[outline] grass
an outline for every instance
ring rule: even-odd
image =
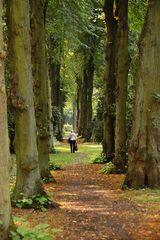
[[[133,189],[125,191],[125,196],[133,201],[137,203],[160,203],[160,189],[156,189],[144,188],[146,189],[135,190]]]
[[[62,144],[55,146],[56,153],[54,154],[50,154],[50,160],[51,164],[53,162],[56,164],[61,166],[72,163],[73,162],[77,159],[85,163],[91,163],[93,159],[100,155],[102,150],[102,149],[101,145],[95,144],[86,144],[82,143],[84,144],[78,144],[78,151],[75,153],[70,153],[70,148],[69,144]]]

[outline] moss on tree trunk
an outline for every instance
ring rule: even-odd
[[[160,33],[159,29],[160,25],[160,1],[154,0],[150,0],[148,3],[148,8],[142,33],[141,35],[139,52],[140,56],[137,80],[136,96],[134,109],[133,122],[132,133],[130,145],[129,158],[129,166],[127,175],[124,184],[130,187],[136,188],[149,187],[153,188],[160,187],[160,66],[160,62],[159,58],[160,54]]]

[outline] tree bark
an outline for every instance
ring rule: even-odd
[[[60,62],[56,62],[56,60],[52,58],[51,56],[49,65],[50,71],[51,89],[52,102],[53,112],[53,125],[54,133],[57,139],[57,140],[62,141],[63,137],[62,130],[63,132],[63,120],[62,122],[63,106],[62,96],[61,87],[61,81],[60,72],[61,66]],[[60,53],[58,54],[61,54],[61,50]]]
[[[3,4],[1,0],[0,3],[0,130],[1,128],[0,135],[0,167],[0,193],[1,191],[0,198],[0,238],[1,240],[5,240],[9,239],[9,230],[11,222],[11,207],[10,201],[9,180],[9,145],[8,136],[7,119],[6,98],[5,86],[4,79],[4,60],[3,43],[2,22],[2,12]]]
[[[33,83],[32,79],[31,58],[30,28],[29,5],[29,0],[8,0],[8,32],[10,64],[11,74],[11,84],[10,95],[9,95],[12,106],[14,110],[15,122],[15,147],[17,166],[17,172],[16,185],[14,191],[14,200],[24,197],[28,198],[44,191],[42,185],[39,171],[38,156],[36,138],[36,129],[35,114],[33,94]]]
[[[130,145],[129,158],[129,166],[127,175],[124,184],[130,187],[136,188],[149,187],[153,188],[160,187],[160,69],[159,67],[160,63],[159,59],[160,53],[160,35],[159,31],[160,23],[160,1],[154,0],[150,0],[148,3],[148,7],[144,25],[141,36],[139,50],[139,65],[137,79],[137,83],[135,105],[133,121],[132,134]]]
[[[115,58],[116,52],[115,45],[117,25],[117,21],[115,17],[116,11],[114,11],[114,0],[105,0],[104,10],[105,14],[105,20],[107,29],[106,48],[106,63],[104,79],[105,85],[105,102],[104,123],[104,129],[103,148],[103,152],[108,160],[112,160],[114,156],[115,148],[115,143],[114,145],[115,139],[115,88],[116,84],[115,73]]]
[[[92,104],[93,89],[94,71],[94,48],[95,44],[93,42],[93,46],[90,50],[88,58],[89,58],[87,63],[86,64],[86,72],[87,90],[87,114],[86,125],[85,140],[89,142],[92,135],[92,128],[93,130],[92,121],[92,111],[93,113]]]
[[[83,97],[82,92],[82,76],[79,74],[78,73],[76,77],[77,87],[77,123],[78,135],[80,136],[82,135],[82,131],[81,118],[81,108],[82,102],[81,104],[82,100],[82,95]]]
[[[33,81],[34,85],[35,105],[36,119],[37,131],[38,157],[39,161],[40,173],[41,177],[47,181],[53,178],[49,170],[49,142],[50,138],[49,125],[49,96],[47,66],[46,54],[45,37],[45,6],[46,0],[40,0],[36,1],[34,0],[30,0],[31,12],[31,32],[32,38],[31,37],[32,48],[32,59]]]
[[[126,167],[126,108],[127,94],[128,72],[129,68],[128,45],[128,0],[124,2],[123,0],[119,0],[118,2],[117,9],[117,13],[118,17],[117,24],[116,47],[116,111],[115,134],[115,156],[114,161],[113,161],[116,167],[116,172],[124,172]]]

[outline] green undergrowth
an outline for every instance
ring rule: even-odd
[[[58,170],[62,170],[62,167],[59,165],[55,163],[53,162],[55,161],[49,163],[49,170],[52,170],[50,171],[54,170],[54,171]]]
[[[106,174],[110,174],[114,172],[115,168],[114,164],[111,162],[106,163],[102,168],[101,167],[100,173]]]
[[[81,144],[78,144],[78,151],[74,153],[70,153],[70,145],[68,144],[62,144],[55,146],[56,152],[56,154],[50,154],[50,164],[54,163],[56,165],[60,166],[60,168],[62,168],[64,164],[65,165],[75,162],[77,159],[82,162],[85,163],[92,163],[92,161],[97,157],[101,155],[102,149],[101,145],[97,144],[90,144],[85,143]]]
[[[19,208],[32,208],[37,210],[38,209],[42,211],[45,211],[50,208],[54,207],[54,204],[51,199],[51,193],[49,193],[45,195],[41,194],[38,194],[33,196],[29,198],[22,197],[22,199],[18,199],[17,201],[12,201],[13,205],[14,205]]]
[[[98,156],[94,159],[92,161],[93,164],[102,164],[107,162],[107,161],[104,155],[100,155]]]
[[[40,224],[34,227],[30,227],[29,224],[30,226],[29,222],[24,219],[25,218],[14,217],[15,224],[17,224],[17,226],[16,231],[11,231],[10,238],[12,240],[22,240],[20,239],[29,240],[53,240],[53,237],[50,236],[48,232],[49,225],[47,224]]]

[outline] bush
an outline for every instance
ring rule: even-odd
[[[107,162],[107,160],[104,155],[100,155],[102,156],[99,156],[92,160],[93,165],[94,164],[98,164],[105,163]]]
[[[48,227],[48,225],[46,224],[40,224],[36,226],[31,228],[27,227],[28,223],[29,222],[25,222],[24,226],[18,226],[16,230],[17,231],[11,231],[11,240],[19,240],[23,239],[28,240],[50,240],[52,239],[46,231],[46,230]]]
[[[62,170],[61,166],[58,165],[54,163],[50,163],[49,166],[49,170],[55,170],[53,171],[58,170]]]
[[[54,207],[54,205],[50,197],[51,196],[40,194],[38,194],[30,198],[26,198],[18,199],[15,203],[13,200],[13,204],[19,208],[30,208],[39,209],[43,211],[47,211],[45,210],[51,207]]]
[[[113,173],[115,169],[115,165],[111,162],[109,162],[105,164],[100,171],[100,173],[108,174]]]

